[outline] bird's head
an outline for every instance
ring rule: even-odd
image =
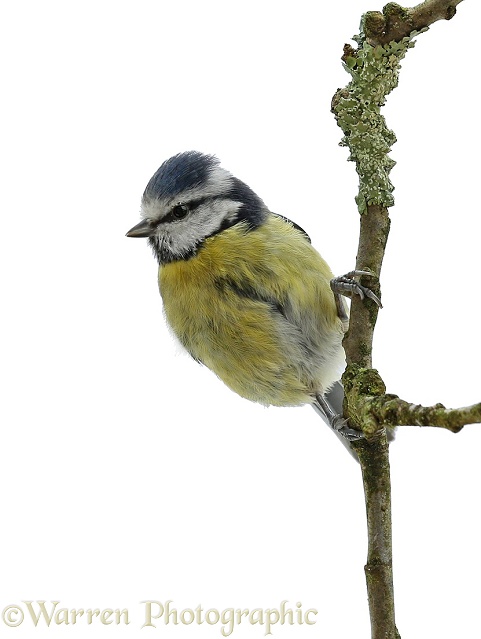
[[[246,228],[253,229],[263,223],[268,211],[262,200],[245,184],[220,167],[219,161],[213,156],[193,151],[189,151],[174,156],[163,163],[149,181],[142,197],[141,208],[142,221],[127,232],[127,237],[147,237],[160,264],[188,258],[195,254],[205,239],[222,231],[242,221],[246,223]]]

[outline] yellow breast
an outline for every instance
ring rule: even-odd
[[[233,390],[243,397],[265,404],[294,405],[310,402],[314,392],[321,392],[339,377],[344,357],[341,345],[342,329],[329,283],[333,275],[326,263],[300,232],[280,218],[271,215],[263,225],[251,232],[241,223],[207,239],[194,257],[167,264],[159,268],[159,285],[167,319],[177,337],[192,356],[210,368]]]

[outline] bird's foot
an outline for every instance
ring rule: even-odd
[[[361,431],[353,429],[348,426],[348,421],[344,419],[341,415],[335,415],[331,423],[331,427],[340,435],[348,441],[351,442],[357,441],[364,438],[364,435]]]
[[[337,414],[327,399],[320,393],[315,395],[315,400],[312,405],[315,410],[324,418],[335,433],[350,442],[356,441],[365,437],[361,431],[350,428],[347,420],[343,418],[340,414]]]
[[[375,293],[370,289],[358,283],[354,278],[364,275],[373,276],[373,274],[367,271],[358,270],[354,270],[344,275],[333,278],[330,283],[331,288],[334,293],[338,295],[343,295],[349,297],[353,295],[359,295],[361,299],[367,297],[374,301],[382,309],[382,303]]]

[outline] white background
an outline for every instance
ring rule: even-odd
[[[145,242],[123,236],[139,220],[139,201],[146,182],[164,159],[189,148],[217,154],[224,166],[255,189],[271,208],[303,225],[336,274],[354,267],[358,229],[355,168],[338,144],[341,134],[329,110],[331,96],[349,80],[340,63],[343,45],[357,30],[361,12],[382,6],[361,2],[196,0],[45,2],[3,3],[1,19],[2,100],[1,347],[2,392],[0,608],[30,600],[60,600],[59,608],[129,608],[130,626],[77,625],[35,629],[36,636],[123,637],[221,637],[219,625],[142,627],[142,599],[173,600],[175,608],[276,608],[283,599],[319,610],[316,626],[275,626],[273,637],[370,637],[363,568],[367,548],[360,470],[311,409],[266,409],[238,398],[210,373],[179,352],[165,325],[156,282],[156,264]],[[412,402],[461,406],[480,401],[479,278],[479,101],[476,94],[480,7],[467,0],[451,22],[436,23],[404,60],[399,88],[389,98],[384,112],[399,141],[392,150],[396,203],[382,278],[383,304],[376,333],[374,361],[391,391]],[[479,425],[455,435],[429,429],[403,428],[392,448],[394,563],[398,626],[404,638],[480,637],[478,607],[481,590]],[[27,618],[16,631],[0,623],[2,636],[31,637],[32,624]],[[233,637],[264,637],[265,627],[244,625],[234,630]]]

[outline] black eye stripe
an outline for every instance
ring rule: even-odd
[[[161,223],[170,223],[185,218],[188,214],[194,210],[203,203],[208,200],[213,198],[204,197],[196,200],[192,200],[188,202],[179,202],[175,204],[166,216],[162,218]]]

